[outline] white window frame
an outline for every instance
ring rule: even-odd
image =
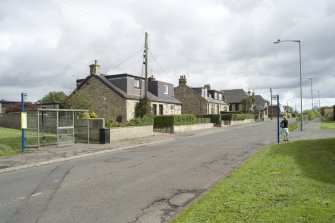
[[[138,79],[134,79],[134,87],[136,88],[140,88],[140,80]]]
[[[163,94],[168,94],[169,93],[169,89],[168,85],[163,85]]]

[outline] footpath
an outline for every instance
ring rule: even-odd
[[[112,142],[111,144],[77,144],[65,147],[41,147],[40,150],[34,149],[27,150],[24,154],[22,154],[6,157],[0,157],[0,174],[6,172],[18,170],[33,167],[76,159],[95,155],[113,152],[137,147],[157,144],[180,139],[186,137],[213,133],[219,131],[224,131],[225,128],[213,128],[211,129],[201,130],[178,134],[160,133],[155,133],[155,135],[150,137],[128,140]],[[327,129],[319,129],[320,121],[321,120],[317,119],[304,124],[302,133],[299,128],[289,134],[289,139],[292,140],[319,138],[335,137],[335,130]],[[238,128],[238,126],[234,127],[228,127],[231,128]]]
[[[320,128],[320,124],[321,120],[319,119],[315,119],[306,123],[303,123],[303,131],[300,130],[300,127],[290,133],[289,138],[289,140],[299,140],[308,139],[327,138],[334,138],[335,136],[335,130],[333,129],[322,129]]]

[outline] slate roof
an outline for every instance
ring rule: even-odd
[[[264,110],[264,107],[267,101],[260,95],[255,95],[255,98],[256,110]]]
[[[210,97],[206,97],[206,98],[202,96],[202,89],[204,88],[198,87],[196,88],[190,88],[192,89],[197,93],[204,99],[208,102],[210,103],[214,103],[226,105],[228,104],[225,102],[226,101],[214,99]]]
[[[84,84],[91,78],[94,76],[111,89],[113,90],[119,95],[124,98],[128,99],[132,99],[139,100],[140,98],[140,96],[134,95],[130,95],[118,87],[110,81],[104,76],[98,75],[90,75],[80,83],[80,85],[76,88],[79,89]],[[167,95],[161,96],[157,96],[148,91],[148,97],[152,100],[150,101],[157,102],[170,103],[177,104],[181,104],[181,102],[175,98]],[[136,76],[131,75],[127,74],[121,74],[120,77],[129,76],[136,77]],[[138,78],[142,78],[140,77],[138,77]]]
[[[230,103],[241,103],[242,99],[249,95],[242,89],[233,89],[231,90],[221,90],[221,93],[222,91],[224,96],[228,101]]]

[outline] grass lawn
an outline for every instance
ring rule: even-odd
[[[21,150],[21,130],[8,128],[4,128],[0,127],[0,156],[6,156],[16,154],[20,152]]]
[[[326,139],[295,141],[285,143],[268,145],[230,174],[201,197],[198,200],[172,220],[173,223],[182,222],[194,223],[199,222],[283,222],[335,222],[335,138],[333,139]]]
[[[320,125],[320,128],[329,129],[335,129],[335,121],[327,120],[323,120]]]

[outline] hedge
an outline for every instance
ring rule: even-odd
[[[154,119],[154,128],[162,128],[171,126],[176,125],[189,125],[196,124],[197,122],[196,116],[192,114],[183,114],[181,115],[165,115],[155,116]]]
[[[255,114],[235,114],[234,120],[240,120],[251,119],[255,119]]]
[[[125,122],[117,122],[113,120],[111,120],[107,121],[105,125],[107,128],[116,127],[136,126],[140,126],[153,125],[154,121],[152,117],[146,116],[142,117],[144,118],[134,118],[129,121]]]
[[[220,114],[244,114],[242,112],[238,111],[220,111]]]
[[[256,115],[254,114],[235,114],[231,113],[233,114],[222,114],[221,117],[222,120],[239,120],[252,119],[256,119]]]
[[[209,114],[207,115],[197,115],[197,118],[210,118],[212,124],[213,123],[217,125],[221,125],[221,115],[219,114]]]

